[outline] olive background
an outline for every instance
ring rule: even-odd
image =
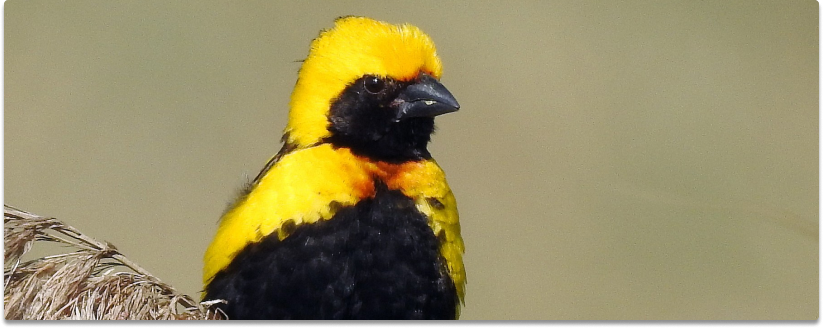
[[[93,237],[110,241],[129,257],[165,281],[194,296],[201,290],[201,257],[216,228],[218,217],[245,181],[253,176],[279,148],[290,92],[310,41],[340,15],[361,15],[395,23],[410,22],[432,36],[445,66],[442,81],[460,101],[461,111],[439,117],[430,151],[446,172],[460,209],[468,282],[462,319],[813,319],[819,318],[818,3],[811,1],[441,1],[339,2],[261,1],[79,1],[13,0],[5,2],[4,203],[39,214],[58,217]]]

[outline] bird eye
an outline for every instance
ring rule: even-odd
[[[379,93],[383,90],[385,86],[385,82],[381,79],[377,77],[369,77],[364,80],[364,86],[367,91],[373,94]]]

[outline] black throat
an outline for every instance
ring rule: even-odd
[[[434,130],[434,117],[419,117],[396,120],[397,110],[393,105],[395,98],[412,82],[403,82],[385,78],[380,79],[379,89],[369,88],[367,81],[376,77],[367,75],[350,84],[332,103],[329,114],[329,129],[332,135],[323,141],[338,147],[346,147],[357,155],[368,157],[375,160],[390,162],[404,162],[431,158],[427,145]]]

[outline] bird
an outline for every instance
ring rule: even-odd
[[[287,319],[457,319],[464,301],[466,277],[463,261],[464,245],[461,235],[456,201],[443,172],[427,148],[435,128],[434,117],[457,111],[461,106],[440,80],[443,68],[432,39],[418,27],[408,24],[394,24],[358,16],[337,17],[332,28],[322,31],[311,43],[308,55],[303,61],[289,103],[288,120],[282,136],[282,148],[270,159],[221,216],[214,238],[204,254],[203,301],[223,300],[217,305],[230,320]]]

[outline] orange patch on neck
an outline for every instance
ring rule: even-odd
[[[418,181],[417,181],[415,172],[424,167],[423,162],[408,162],[399,164],[383,162],[373,162],[366,158],[357,157],[360,165],[366,175],[372,178],[365,181],[358,181],[355,188],[363,195],[367,195],[373,197],[375,192],[375,183],[379,181],[383,182],[390,190],[398,190],[411,197],[407,192],[411,190]]]
[[[379,170],[376,170],[376,176],[380,178],[391,190],[399,190],[411,198],[415,196],[407,193],[416,188],[415,186],[419,181],[419,176],[418,172],[425,167],[422,162],[410,162],[399,164],[394,164],[382,162],[378,162],[376,166]]]

